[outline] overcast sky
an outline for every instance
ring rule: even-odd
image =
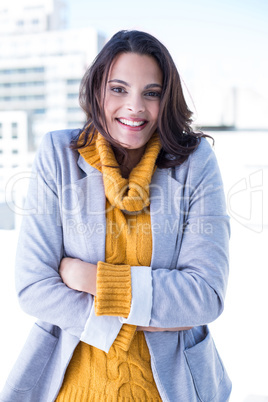
[[[267,54],[268,40],[268,0],[187,0],[167,0],[163,1],[155,0],[137,0],[133,1],[113,0],[69,0],[69,15],[70,27],[92,26],[105,33],[109,37],[119,29],[140,29],[151,33],[158,37],[169,49],[179,67],[185,69],[192,64],[210,63],[219,68],[227,75],[232,75],[228,79],[237,81],[253,83],[257,86],[261,84],[265,77],[260,74],[268,71],[268,58]]]
[[[70,28],[91,26],[104,33],[108,38],[117,31],[123,29],[139,29],[152,33],[165,44],[173,57],[183,80],[187,101],[196,116],[196,121],[202,124],[219,124],[222,114],[224,124],[231,124],[234,114],[233,110],[226,112],[226,108],[232,109],[232,94],[233,88],[238,89],[242,98],[239,102],[239,107],[243,105],[238,124],[244,127],[268,127],[267,117],[268,101],[268,0],[137,0],[133,1],[113,0],[67,0],[69,5],[68,14]]]

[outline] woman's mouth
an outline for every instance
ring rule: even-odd
[[[146,120],[136,119],[138,120],[130,120],[123,118],[117,118],[116,120],[123,126],[130,129],[140,130],[144,128],[147,125],[148,121]]]

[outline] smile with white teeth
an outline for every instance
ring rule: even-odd
[[[121,122],[120,123],[127,125],[127,126],[136,127],[143,125],[146,122],[144,121],[132,121],[124,119],[119,119],[117,120]]]

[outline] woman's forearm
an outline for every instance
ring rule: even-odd
[[[60,266],[59,272],[64,283],[70,288],[78,291],[82,291],[96,296],[96,286],[97,270],[97,266],[93,264],[85,262],[79,259],[66,257],[62,259]],[[172,332],[187,330],[191,329],[193,327],[179,327],[169,328],[151,327],[137,326],[137,331],[158,332],[163,332],[167,331]]]
[[[174,332],[186,330],[192,329],[194,327],[180,327],[168,328],[150,327],[144,327],[138,326],[137,329],[137,331],[157,332],[163,332],[167,331],[170,332]]]
[[[85,262],[75,258],[69,258],[67,257],[62,259],[59,270],[60,275],[64,283],[70,288],[78,291],[82,291],[96,296],[96,286],[97,266],[93,264]]]

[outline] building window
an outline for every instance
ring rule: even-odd
[[[18,150],[17,149],[13,149],[12,152],[12,154],[18,154]]]
[[[68,99],[77,99],[79,95],[78,93],[68,93],[67,96]]]
[[[18,137],[18,124],[15,122],[13,122],[12,125],[12,139],[17,139]]]
[[[0,70],[0,74],[18,74],[35,73],[42,73],[46,70],[45,69],[44,67],[29,67],[31,68],[26,68],[8,69],[4,69]]]
[[[78,79],[68,79],[67,82],[68,85],[80,84],[80,81],[82,80]]]
[[[45,98],[46,97],[42,94],[38,95],[29,95],[11,96],[12,97],[8,96],[0,97],[0,101],[18,101],[35,100],[44,100]]]
[[[39,20],[37,19],[33,19],[32,22],[33,25],[38,25],[39,24]]]
[[[33,95],[32,98],[36,100],[44,100],[45,98],[46,97],[42,94],[38,94],[40,95]]]
[[[24,21],[22,20],[18,20],[17,23],[18,26],[23,26],[24,25]]]
[[[44,81],[34,81],[30,82],[25,82],[19,83],[19,86],[35,86],[33,87],[39,86],[43,86],[45,85]]]
[[[43,81],[36,81],[28,83],[27,83],[30,87],[31,85],[34,86],[44,86],[45,84],[45,82]]]
[[[67,125],[69,129],[70,128],[79,128],[81,125],[81,121],[68,121]]]
[[[45,71],[44,67],[37,67],[33,68],[34,71],[32,72],[36,72],[41,73]]]
[[[30,81],[28,82],[23,82],[5,83],[0,83],[0,88],[6,88],[15,87],[13,88],[20,87],[30,87],[43,86],[45,85],[44,81],[34,81],[30,82]]]
[[[33,112],[35,114],[45,114],[46,110],[42,108],[40,109],[34,109]]]
[[[76,113],[81,112],[81,109],[78,107],[70,107],[68,108],[67,109],[68,113]]]

